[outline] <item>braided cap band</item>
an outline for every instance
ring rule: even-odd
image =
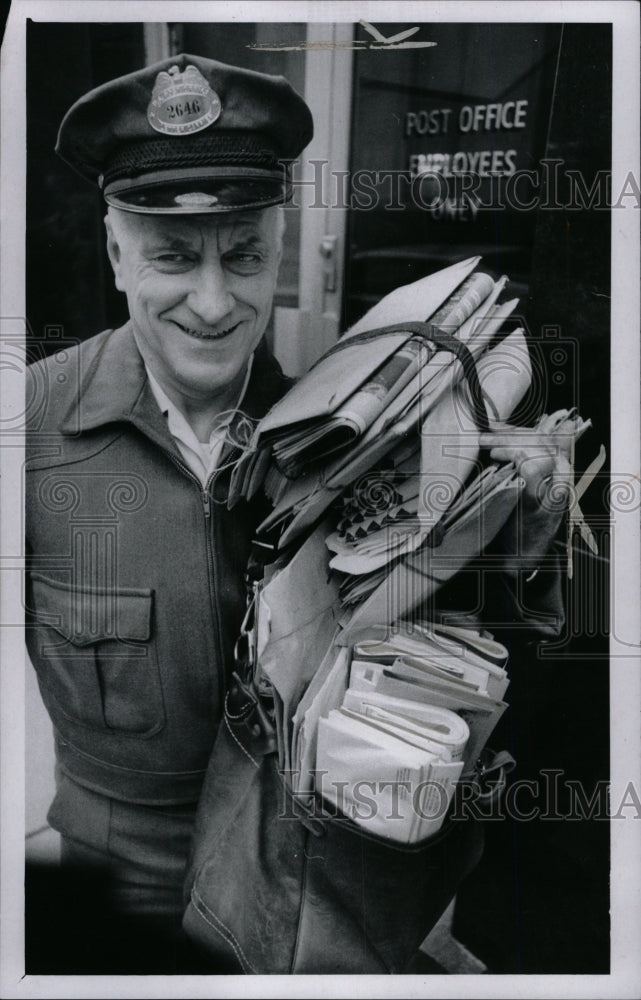
[[[102,187],[106,188],[115,181],[164,170],[179,170],[198,167],[252,167],[273,172],[278,170],[278,156],[269,139],[255,132],[227,131],[219,130],[213,134],[185,136],[178,142],[171,139],[153,139],[144,141],[123,143],[110,158],[104,171]]]

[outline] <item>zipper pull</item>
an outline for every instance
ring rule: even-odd
[[[205,489],[202,494],[203,502],[205,517],[209,518],[211,514],[211,506],[210,495],[207,489]]]

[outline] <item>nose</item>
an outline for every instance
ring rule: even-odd
[[[228,283],[228,277],[220,263],[208,261],[192,272],[193,281],[192,286],[187,298],[187,304],[194,314],[206,325],[213,326],[230,313],[233,309],[235,301]]]

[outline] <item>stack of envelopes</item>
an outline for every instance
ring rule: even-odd
[[[315,767],[318,793],[355,821],[375,833],[412,844],[436,832],[443,823],[459,776],[472,768],[506,705],[501,699],[508,685],[506,672],[507,650],[478,632],[415,624],[402,626],[381,638],[363,636],[354,647],[348,685],[340,708],[334,708],[317,723]]]
[[[280,761],[293,791],[301,796],[317,794],[372,831],[409,843],[438,830],[458,777],[472,770],[504,708],[506,651],[485,632],[418,622],[428,597],[488,546],[513,512],[524,484],[512,464],[486,463],[479,444],[479,405],[486,421],[506,422],[531,385],[531,367],[523,330],[518,327],[499,340],[499,331],[517,302],[497,302],[506,282],[475,272],[479,257],[456,264],[387,296],[344,336],[261,421],[233,475],[229,504],[265,489],[274,507],[258,531],[281,553],[266,574],[257,602],[257,688],[272,687]],[[477,372],[476,399],[472,398],[462,361],[417,325],[429,320],[430,330],[448,332],[467,347]],[[573,440],[589,425],[566,410],[541,418],[540,431]],[[363,817],[358,782],[375,783],[374,803]],[[406,797],[400,797],[400,780],[410,782]],[[396,825],[387,821],[391,811],[401,815]]]
[[[370,832],[407,844],[422,840],[440,829],[460,775],[471,773],[478,756],[506,707],[503,697],[508,684],[506,671],[507,651],[486,632],[419,622],[398,622],[393,629],[381,626],[360,631],[352,648],[341,644],[342,636],[335,635],[286,723],[287,748],[283,761],[294,794],[303,801],[316,794]],[[290,695],[295,681],[290,670],[270,656],[266,673],[277,689],[279,705],[293,704]]]

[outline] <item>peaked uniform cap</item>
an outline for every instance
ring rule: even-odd
[[[69,109],[60,127],[55,151],[86,179],[99,184],[108,203],[129,211],[147,213],[223,212],[280,203],[292,195],[287,161],[295,160],[313,137],[313,121],[309,107],[284,77],[264,74],[201,57],[181,54],[108,82],[84,95]]]

